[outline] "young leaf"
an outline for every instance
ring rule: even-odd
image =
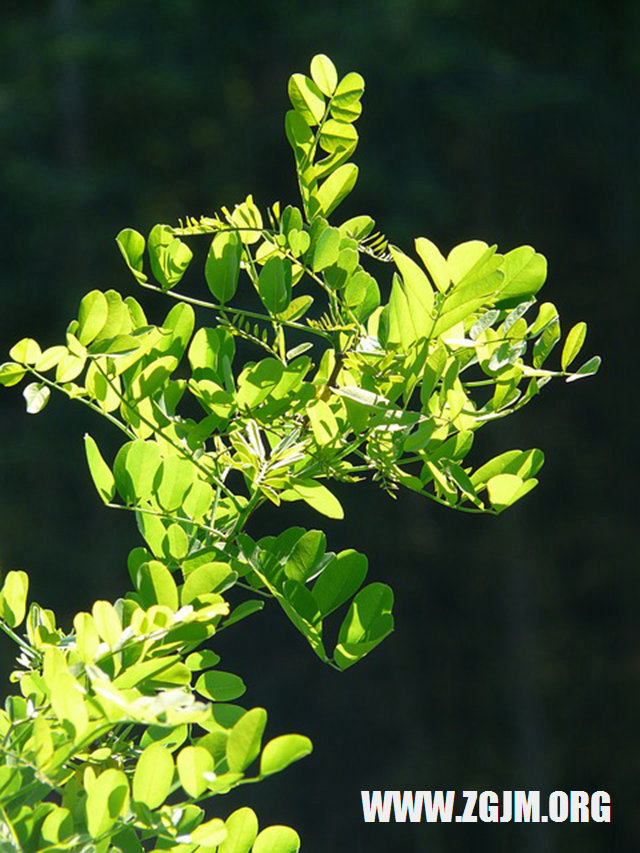
[[[360,101],[364,91],[365,83],[361,75],[355,72],[350,72],[339,82],[330,104],[330,111],[333,118],[340,121],[349,122],[355,122],[362,112],[362,107]]]
[[[267,721],[267,712],[261,708],[254,708],[246,713],[235,723],[228,737],[226,748],[226,756],[229,769],[233,772],[239,772],[244,770],[253,762],[260,752],[262,737]]]
[[[10,628],[18,627],[23,621],[25,616],[29,582],[28,576],[25,572],[12,570],[7,574],[0,592],[0,616]]]
[[[594,375],[598,372],[601,364],[601,357],[597,356],[594,356],[585,363],[576,371],[567,378],[566,382],[571,382]]]
[[[434,243],[426,238],[422,237],[415,240],[415,247],[418,254],[430,275],[433,282],[438,290],[442,293],[446,292],[450,284],[450,276],[446,260]]]
[[[291,274],[291,260],[273,256],[267,260],[258,277],[258,292],[263,303],[271,314],[278,314],[286,310],[291,300],[291,289],[292,285]]]
[[[108,833],[120,816],[127,812],[129,804],[129,787],[127,777],[123,771],[111,768],[102,772],[88,791],[86,802],[87,827],[92,838],[97,839]]]
[[[89,293],[81,300],[78,318],[79,326],[77,334],[78,340],[82,345],[87,346],[95,340],[106,324],[108,317],[108,304],[106,296],[101,291],[95,290]]]
[[[200,676],[195,685],[195,690],[203,696],[217,702],[226,702],[235,700],[244,694],[246,690],[244,683],[240,677],[231,673],[218,670],[212,670]]]
[[[306,410],[313,433],[315,439],[320,446],[324,446],[337,439],[340,433],[340,428],[332,411],[328,404],[324,401],[320,399],[314,399],[308,405]]]
[[[140,501],[147,501],[153,497],[154,489],[154,481],[162,460],[159,446],[153,441],[136,440],[123,445],[117,454],[114,461],[113,470],[116,486],[120,495],[127,503],[134,504]]]
[[[315,82],[304,75],[296,73],[289,79],[288,91],[289,97],[295,110],[311,128],[322,120],[325,109],[325,101],[321,91]]]
[[[319,213],[326,217],[330,215],[353,189],[358,177],[358,167],[352,163],[340,165],[313,193]]]
[[[177,587],[172,575],[163,563],[154,560],[143,564],[138,568],[136,583],[143,606],[148,607],[156,604],[165,606],[176,612],[179,606],[179,600]]]
[[[34,339],[26,338],[21,340],[10,349],[9,354],[10,358],[22,365],[35,365],[39,360],[41,356],[41,349],[38,343]]]
[[[166,747],[159,743],[152,743],[144,749],[138,760],[133,778],[133,797],[135,801],[143,803],[152,810],[162,805],[171,791],[174,773],[174,765],[171,753]]]
[[[252,849],[252,853],[297,853],[300,849],[300,839],[297,833],[289,827],[277,825],[273,825],[261,831],[257,837]]]
[[[531,298],[540,290],[546,280],[547,272],[547,262],[545,257],[537,252],[530,246],[522,246],[507,253],[503,258],[502,267],[504,278],[497,304],[500,307],[511,307]]]
[[[293,734],[278,737],[268,742],[262,753],[260,765],[260,774],[264,776],[279,772],[291,764],[301,759],[311,753],[313,749],[311,741],[306,737],[299,735]]]
[[[354,664],[379,644],[394,628],[392,612],[394,598],[392,590],[386,584],[372,583],[358,592],[352,602],[340,629],[337,645],[334,652],[334,660],[341,669],[346,669]]]
[[[506,508],[517,500],[520,491],[523,485],[523,480],[519,475],[508,473],[502,473],[491,478],[487,483],[487,488],[489,499],[494,507],[499,510]]]
[[[329,562],[318,578],[313,588],[313,596],[323,618],[330,614],[353,596],[365,580],[368,568],[368,561],[366,556],[353,550],[347,550],[340,553]]]
[[[23,395],[26,402],[26,411],[30,414],[37,414],[43,410],[49,401],[51,392],[49,387],[42,383],[34,382],[26,386],[23,392]]]
[[[115,494],[115,480],[111,470],[103,458],[95,441],[90,435],[85,434],[85,452],[90,472],[96,488],[100,496],[105,504],[111,502]]]
[[[317,481],[308,480],[306,481],[298,481],[293,484],[291,490],[300,498],[317,511],[330,518],[340,519],[344,517],[344,511],[339,501],[327,488]]]
[[[326,55],[320,54],[313,57],[310,68],[312,78],[322,93],[328,97],[331,97],[336,89],[338,77],[336,69],[332,61]]]
[[[176,512],[184,503],[186,495],[196,481],[197,471],[193,463],[181,456],[172,455],[162,461],[154,477],[154,493],[160,507],[167,513]]]
[[[14,362],[7,362],[0,365],[0,384],[6,387],[9,387],[17,384],[22,380],[26,373],[25,368]]]
[[[197,799],[206,791],[208,784],[204,774],[212,774],[214,767],[214,761],[210,752],[201,746],[187,746],[179,752],[176,763],[180,783],[188,795]]]
[[[564,372],[575,359],[579,353],[585,341],[587,329],[586,323],[580,322],[573,326],[567,335],[561,356],[561,367]]]
[[[236,810],[225,820],[225,827],[227,831],[227,839],[218,847],[218,853],[249,853],[258,833],[258,820],[252,809],[245,807]]]
[[[237,290],[242,250],[242,242],[236,232],[223,232],[218,234],[213,239],[207,257],[205,267],[205,276],[208,287],[219,302],[224,305],[232,299]]]
[[[227,839],[227,832],[224,822],[218,818],[213,818],[199,825],[191,834],[191,841],[197,845],[197,850],[207,850],[216,849],[219,844]]]
[[[145,239],[141,234],[133,229],[128,228],[120,231],[116,238],[116,242],[125,261],[130,270],[139,283],[143,283],[147,281],[147,277],[143,272],[143,258],[145,247]]]
[[[156,225],[149,234],[148,243],[148,250],[152,272],[163,289],[169,289],[176,285],[182,278],[193,257],[192,252],[186,244],[172,233],[172,229],[165,225]]]
[[[340,231],[336,228],[329,227],[322,232],[313,250],[312,267],[315,272],[321,271],[334,264],[338,260],[341,238]]]

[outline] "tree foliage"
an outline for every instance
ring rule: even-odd
[[[206,820],[201,801],[280,771],[311,751],[311,743],[301,735],[278,736],[262,747],[267,712],[235,705],[246,689],[240,677],[222,670],[209,640],[274,599],[323,663],[344,671],[369,653],[393,631],[393,592],[382,582],[367,583],[368,560],[352,549],[331,553],[323,531],[292,527],[255,541],[249,522],[262,505],[302,502],[328,518],[344,517],[333,483],[356,483],[370,476],[392,495],[404,486],[439,503],[468,512],[498,514],[536,487],[542,451],[514,449],[477,464],[472,446],[479,427],[522,409],[554,376],[574,381],[598,370],[597,356],[574,368],[587,332],[580,322],[563,338],[559,367],[547,361],[562,338],[558,313],[552,303],[537,301],[547,273],[545,258],[527,245],[504,253],[477,239],[444,253],[423,236],[408,251],[389,244],[366,214],[335,224],[335,213],[357,182],[356,150],[364,80],[354,72],[340,78],[328,57],[315,56],[309,74],[291,76],[285,132],[293,151],[302,204],[259,209],[251,196],[231,210],[153,228],[147,237],[128,227],[116,240],[136,284],[176,301],[161,324],[150,323],[139,301],[114,290],[87,292],[63,342],[43,350],[33,338],[19,341],[0,370],[0,382],[8,387],[29,379],[23,393],[29,414],[44,410],[53,390],[102,414],[124,438],[114,458],[107,461],[93,437],[85,436],[86,460],[98,494],[107,506],[133,512],[144,544],[131,551],[128,567],[133,589],[113,604],[97,600],[90,613],[77,613],[70,633],[59,629],[53,613],[33,603],[27,612],[27,576],[10,571],[0,595],[0,625],[21,648],[13,679],[21,689],[1,711],[0,849],[138,851],[149,838],[159,850],[282,853],[299,849],[295,831],[277,825],[260,831],[250,808]],[[208,295],[177,290],[200,252]]]

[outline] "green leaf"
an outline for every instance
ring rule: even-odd
[[[530,327],[528,331],[531,336],[535,337],[541,333],[545,328],[558,318],[558,313],[556,307],[551,303],[542,303],[539,308],[537,317],[535,321]]]
[[[334,652],[334,658],[340,669],[345,669],[354,664],[381,642],[393,629],[393,619],[392,612],[394,596],[391,588],[382,583],[373,583],[364,588],[355,596],[339,631],[338,644]]]
[[[162,460],[159,446],[153,441],[135,440],[124,445],[118,452],[114,461],[113,470],[116,485],[119,493],[126,502],[132,504],[149,500],[153,497],[153,491],[154,481]]]
[[[594,375],[598,372],[602,361],[600,356],[594,356],[581,366],[580,368],[567,378],[566,382],[571,382]]]
[[[571,328],[566,338],[561,355],[561,364],[562,370],[566,370],[575,359],[582,348],[586,337],[587,327],[585,322],[579,322]]]
[[[284,570],[288,578],[304,583],[309,579],[324,556],[326,548],[326,536],[322,531],[312,530],[304,533],[296,542],[287,560]]]
[[[317,511],[330,518],[340,519],[344,518],[344,511],[340,503],[333,493],[319,482],[311,480],[297,481],[292,486],[292,491],[310,506]]]
[[[43,839],[55,845],[56,842],[63,842],[73,834],[73,819],[69,809],[56,806],[49,813],[42,824],[41,833]]]
[[[242,409],[253,409],[262,403],[269,395],[280,381],[283,374],[283,366],[281,362],[273,358],[266,358],[255,364],[251,365],[242,372],[238,378],[238,391],[236,397],[238,407]]]
[[[520,476],[510,473],[502,473],[491,478],[487,483],[487,489],[490,501],[495,508],[501,510],[509,506],[517,500],[524,481]]]
[[[143,283],[147,281],[147,277],[143,272],[143,258],[145,247],[145,239],[140,233],[132,229],[128,228],[123,230],[116,236],[116,241],[124,259],[133,275],[139,283]]]
[[[119,817],[127,812],[129,804],[129,788],[126,775],[120,770],[111,768],[102,772],[88,790],[86,805],[87,825],[89,833],[94,839],[100,838],[112,828]]]
[[[426,275],[415,262],[394,247],[390,247],[392,256],[402,278],[395,277],[389,307],[389,325],[388,342],[399,344],[406,348],[416,341],[427,336],[432,326],[433,291]]]
[[[209,368],[214,371],[221,384],[224,380],[224,372],[223,363],[226,359],[230,365],[233,360],[235,352],[235,345],[232,337],[226,329],[201,327],[194,336],[188,351],[188,359],[194,373],[198,368]]]
[[[200,797],[207,789],[208,781],[203,774],[213,774],[214,764],[213,756],[205,748],[198,746],[187,746],[179,752],[176,762],[180,783],[188,795],[196,799]]]
[[[215,562],[202,565],[190,572],[185,581],[181,594],[182,606],[192,603],[194,599],[201,595],[213,592],[221,592],[237,579],[237,575],[228,564],[220,562]]]
[[[321,91],[316,83],[311,79],[302,74],[296,73],[289,79],[288,90],[289,97],[294,108],[307,124],[312,127],[318,124],[323,119],[325,108],[325,101]]]
[[[141,565],[137,571],[137,588],[140,594],[142,604],[145,608],[157,604],[169,607],[173,612],[179,608],[178,592],[176,584],[171,573],[164,564],[158,561],[151,561]]]
[[[446,292],[450,284],[450,277],[447,262],[436,245],[425,237],[415,239],[415,247],[418,254],[430,275],[433,282],[438,290],[442,293]]]
[[[291,300],[292,279],[291,274],[291,261],[277,256],[273,256],[267,260],[258,277],[258,292],[263,303],[271,314],[278,314],[286,310]]]
[[[227,839],[218,847],[218,853],[249,853],[258,833],[258,820],[252,809],[245,807],[233,812],[225,822],[227,833]]]
[[[25,616],[29,582],[28,576],[25,572],[13,570],[7,573],[0,594],[0,615],[10,628],[18,627],[23,621]]]
[[[329,562],[316,581],[312,593],[323,618],[330,614],[353,596],[365,580],[368,569],[368,561],[365,555],[350,549],[340,553]]]
[[[20,341],[12,347],[9,353],[10,358],[22,365],[35,365],[39,360],[41,356],[41,349],[38,343],[34,339],[26,338]]]
[[[205,265],[205,276],[209,289],[219,302],[224,305],[232,299],[236,292],[238,285],[242,247],[242,242],[236,232],[222,232],[213,238],[207,257]]]
[[[340,630],[340,641],[346,643],[358,643],[366,640],[380,617],[390,615],[392,611],[394,598],[393,592],[389,586],[379,583],[372,583],[363,589],[357,594],[343,623]]]
[[[226,748],[226,755],[229,768],[233,773],[243,771],[256,759],[260,752],[262,738],[267,720],[267,712],[261,708],[254,708],[246,713],[235,723],[228,737]]]
[[[320,446],[324,446],[332,442],[337,439],[341,431],[337,421],[329,405],[323,400],[316,398],[307,405],[306,411],[315,440]]]
[[[537,368],[541,367],[557,343],[561,336],[559,321],[556,319],[546,326],[540,337],[535,342],[533,348],[533,366]]]
[[[358,141],[358,135],[353,125],[343,122],[339,122],[333,119],[330,119],[324,123],[319,139],[320,148],[330,154],[340,154],[342,159],[347,159],[355,149]],[[330,167],[338,164],[339,160],[333,157],[321,163],[323,173],[327,162]]]
[[[218,670],[212,670],[200,676],[195,685],[195,689],[200,695],[217,702],[226,702],[235,700],[241,696],[246,692],[246,687],[242,679],[238,676],[231,673]]]
[[[462,282],[467,284],[476,279],[478,273],[495,252],[495,246],[491,248],[482,240],[470,240],[454,247],[450,252],[447,259],[447,266],[452,283],[456,286]]]
[[[361,75],[354,72],[350,72],[341,79],[337,86],[330,104],[330,111],[333,118],[340,121],[349,122],[355,122],[360,115],[362,110],[360,101],[365,88],[365,82]]]
[[[86,457],[91,475],[95,486],[104,503],[106,504],[113,500],[115,493],[115,480],[111,470],[103,458],[95,441],[90,435],[85,434],[84,440]]]
[[[152,743],[144,749],[138,760],[133,778],[133,797],[135,801],[144,803],[149,809],[155,809],[162,805],[170,793],[172,785],[174,772],[174,762],[170,751],[160,743]]]
[[[365,322],[380,304],[380,291],[377,283],[373,277],[364,270],[360,270],[350,277],[343,292],[343,299],[358,321]]]
[[[277,825],[273,825],[261,831],[257,837],[252,849],[252,853],[297,853],[300,849],[300,839],[297,833],[289,827]]]
[[[290,303],[286,309],[278,314],[278,319],[286,321],[296,321],[306,313],[313,303],[313,297],[309,295],[302,295],[291,300]]]
[[[365,239],[373,230],[375,226],[375,221],[369,216],[361,215],[350,218],[340,225],[339,229],[342,235],[353,239],[359,242]]]
[[[285,120],[285,132],[288,140],[293,150],[299,167],[305,162],[307,157],[309,157],[313,144],[314,135],[301,113],[295,110],[290,110],[286,113]]]
[[[206,850],[214,849],[227,838],[227,833],[224,822],[218,818],[214,818],[199,825],[191,834],[191,841],[198,845],[199,850]]]
[[[83,346],[87,346],[97,337],[104,327],[108,318],[108,304],[106,296],[101,291],[95,290],[83,297],[80,304],[78,319],[79,325],[77,333],[78,339]]]
[[[320,235],[314,248],[312,262],[312,267],[315,272],[321,271],[337,262],[339,254],[340,244],[342,238],[340,232],[337,228],[327,227]]]
[[[516,450],[507,451],[493,458],[476,470],[471,477],[471,481],[475,487],[487,482],[492,478],[504,472],[511,473],[517,473],[512,470],[514,466],[518,466],[519,462],[524,455],[522,451]]]
[[[182,278],[193,257],[192,252],[186,244],[172,233],[172,229],[166,225],[156,225],[149,234],[148,243],[148,249],[151,267],[153,274],[163,289],[169,289],[177,284]]]
[[[6,387],[9,387],[17,384],[24,378],[26,371],[21,365],[14,362],[7,362],[0,365],[0,384]]]
[[[320,53],[312,58],[310,68],[312,78],[322,93],[328,97],[334,94],[338,81],[338,77],[336,69],[330,58]]]
[[[179,523],[171,523],[168,528],[164,539],[162,548],[163,556],[168,559],[179,561],[186,557],[189,549],[189,540],[187,534],[183,528]]]
[[[248,600],[241,603],[238,607],[234,608],[231,614],[224,620],[224,626],[227,627],[246,618],[263,609],[265,602],[262,600]]]
[[[162,329],[171,332],[156,346],[157,352],[162,352],[174,357],[177,362],[181,359],[186,349],[194,329],[195,317],[193,308],[189,304],[177,303],[168,313],[162,325]]]
[[[313,748],[311,741],[306,737],[295,734],[279,736],[267,743],[262,753],[260,765],[260,774],[264,776],[279,772],[291,764],[303,758],[312,752]]]
[[[182,507],[187,493],[196,481],[197,475],[197,470],[192,462],[181,456],[172,455],[162,461],[155,475],[153,484],[155,496],[161,508],[168,513],[172,513]]]
[[[252,244],[258,242],[261,237],[261,231],[263,227],[263,222],[261,214],[254,202],[252,195],[248,195],[244,202],[235,206],[231,219],[232,224],[240,229],[238,233],[243,244]]]
[[[50,398],[50,389],[46,384],[34,382],[26,386],[23,392],[23,395],[26,402],[26,411],[30,414],[37,414],[43,410],[47,404]]]
[[[327,216],[336,209],[339,205],[355,186],[358,176],[358,167],[351,162],[340,166],[314,191],[313,196],[317,204],[318,210],[323,216]]]
[[[204,649],[199,651],[194,652],[187,656],[185,663],[188,668],[193,671],[198,671],[215,666],[220,662],[220,657],[210,649]]]
[[[500,307],[512,306],[529,299],[541,289],[546,279],[547,273],[547,262],[544,256],[535,252],[531,246],[522,246],[511,251],[504,256],[501,268],[504,274],[504,280],[501,288],[499,300],[496,304]]]
[[[101,639],[105,641],[110,648],[116,646],[122,635],[122,626],[120,618],[117,612],[111,603],[103,600],[98,600],[93,603],[92,614],[96,628]]]

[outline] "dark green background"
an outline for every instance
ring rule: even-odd
[[[373,578],[391,582],[397,593],[397,631],[373,656],[343,676],[322,668],[278,611],[256,618],[219,644],[225,666],[242,674],[249,685],[247,701],[270,709],[272,732],[303,731],[315,740],[315,755],[282,776],[220,803],[224,814],[240,799],[255,805],[264,821],[291,823],[301,831],[307,853],[330,851],[524,851],[632,851],[640,844],[638,701],[640,670],[636,431],[638,393],[634,367],[639,289],[636,261],[639,164],[640,5],[634,0],[533,0],[525,4],[495,0],[346,0],[342,4],[203,0],[52,0],[48,3],[4,1],[0,26],[1,351],[29,333],[48,345],[58,341],[83,292],[95,286],[134,292],[112,238],[126,224],[140,229],[235,203],[252,191],[259,204],[296,201],[291,158],[282,130],[287,77],[320,51],[330,54],[342,71],[359,70],[368,81],[357,161],[362,175],[345,213],[371,213],[393,242],[407,246],[414,235],[428,235],[445,249],[470,237],[496,242],[504,249],[529,242],[550,259],[550,276],[544,294],[560,308],[566,327],[583,318],[590,326],[588,352],[601,352],[605,365],[596,379],[553,388],[511,422],[499,422],[479,435],[484,457],[511,447],[541,446],[548,454],[539,489],[499,519],[458,515],[403,493],[395,503],[369,485],[342,489],[348,522],[328,524],[331,545],[367,551]],[[25,415],[19,392],[0,395],[0,565],[31,571],[36,598],[66,614],[127,589],[125,555],[136,542],[132,519],[103,511],[86,474],[80,437],[87,428],[108,446],[110,433],[90,415],[56,399],[39,419]],[[362,825],[360,789],[607,789],[613,796],[613,825],[503,826]],[[255,533],[320,521],[296,509],[257,521]],[[157,319],[168,305],[150,298],[150,313]],[[1,644],[5,672],[12,650]]]

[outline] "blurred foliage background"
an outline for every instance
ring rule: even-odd
[[[33,332],[45,344],[55,343],[88,288],[113,286],[135,292],[112,238],[126,224],[146,232],[153,224],[234,204],[252,191],[259,204],[297,199],[292,160],[283,132],[286,80],[317,52],[329,53],[341,71],[359,70],[368,82],[359,149],[360,181],[343,214],[370,213],[393,242],[406,247],[415,235],[428,235],[444,249],[471,237],[498,243],[503,250],[529,242],[550,259],[550,277],[543,295],[557,304],[567,327],[582,318],[590,324],[589,350],[605,357],[600,376],[573,386],[556,386],[513,422],[498,423],[479,438],[488,456],[511,447],[541,446],[548,454],[540,488],[499,519],[454,514],[406,494],[394,502],[371,485],[343,489],[349,523],[330,523],[330,543],[369,553],[373,578],[390,582],[397,592],[397,633],[359,667],[341,676],[322,667],[275,609],[219,643],[225,665],[243,674],[250,688],[246,701],[267,706],[275,731],[302,730],[316,742],[314,756],[249,797],[266,821],[290,823],[302,832],[305,851],[520,851],[524,853],[631,850],[640,845],[638,783],[640,646],[638,624],[637,413],[633,358],[639,304],[636,261],[640,162],[639,133],[640,5],[634,0],[530,0],[345,0],[341,4],[210,0],[4,0],[0,25],[0,217],[3,236],[0,272],[0,349]],[[87,476],[80,437],[87,428],[108,445],[99,424],[59,399],[38,419],[25,415],[20,394],[4,393],[0,400],[0,566],[32,570],[37,600],[68,615],[99,597],[115,597],[127,588],[125,556],[137,539],[130,518],[104,511]],[[363,825],[359,790],[374,789],[606,789],[613,795],[613,825],[491,826]],[[293,523],[320,525],[322,519],[292,508],[286,520],[264,514],[254,531],[266,533]],[[150,297],[150,315],[157,320],[169,306]],[[6,674],[12,649],[3,642],[1,670]]]

